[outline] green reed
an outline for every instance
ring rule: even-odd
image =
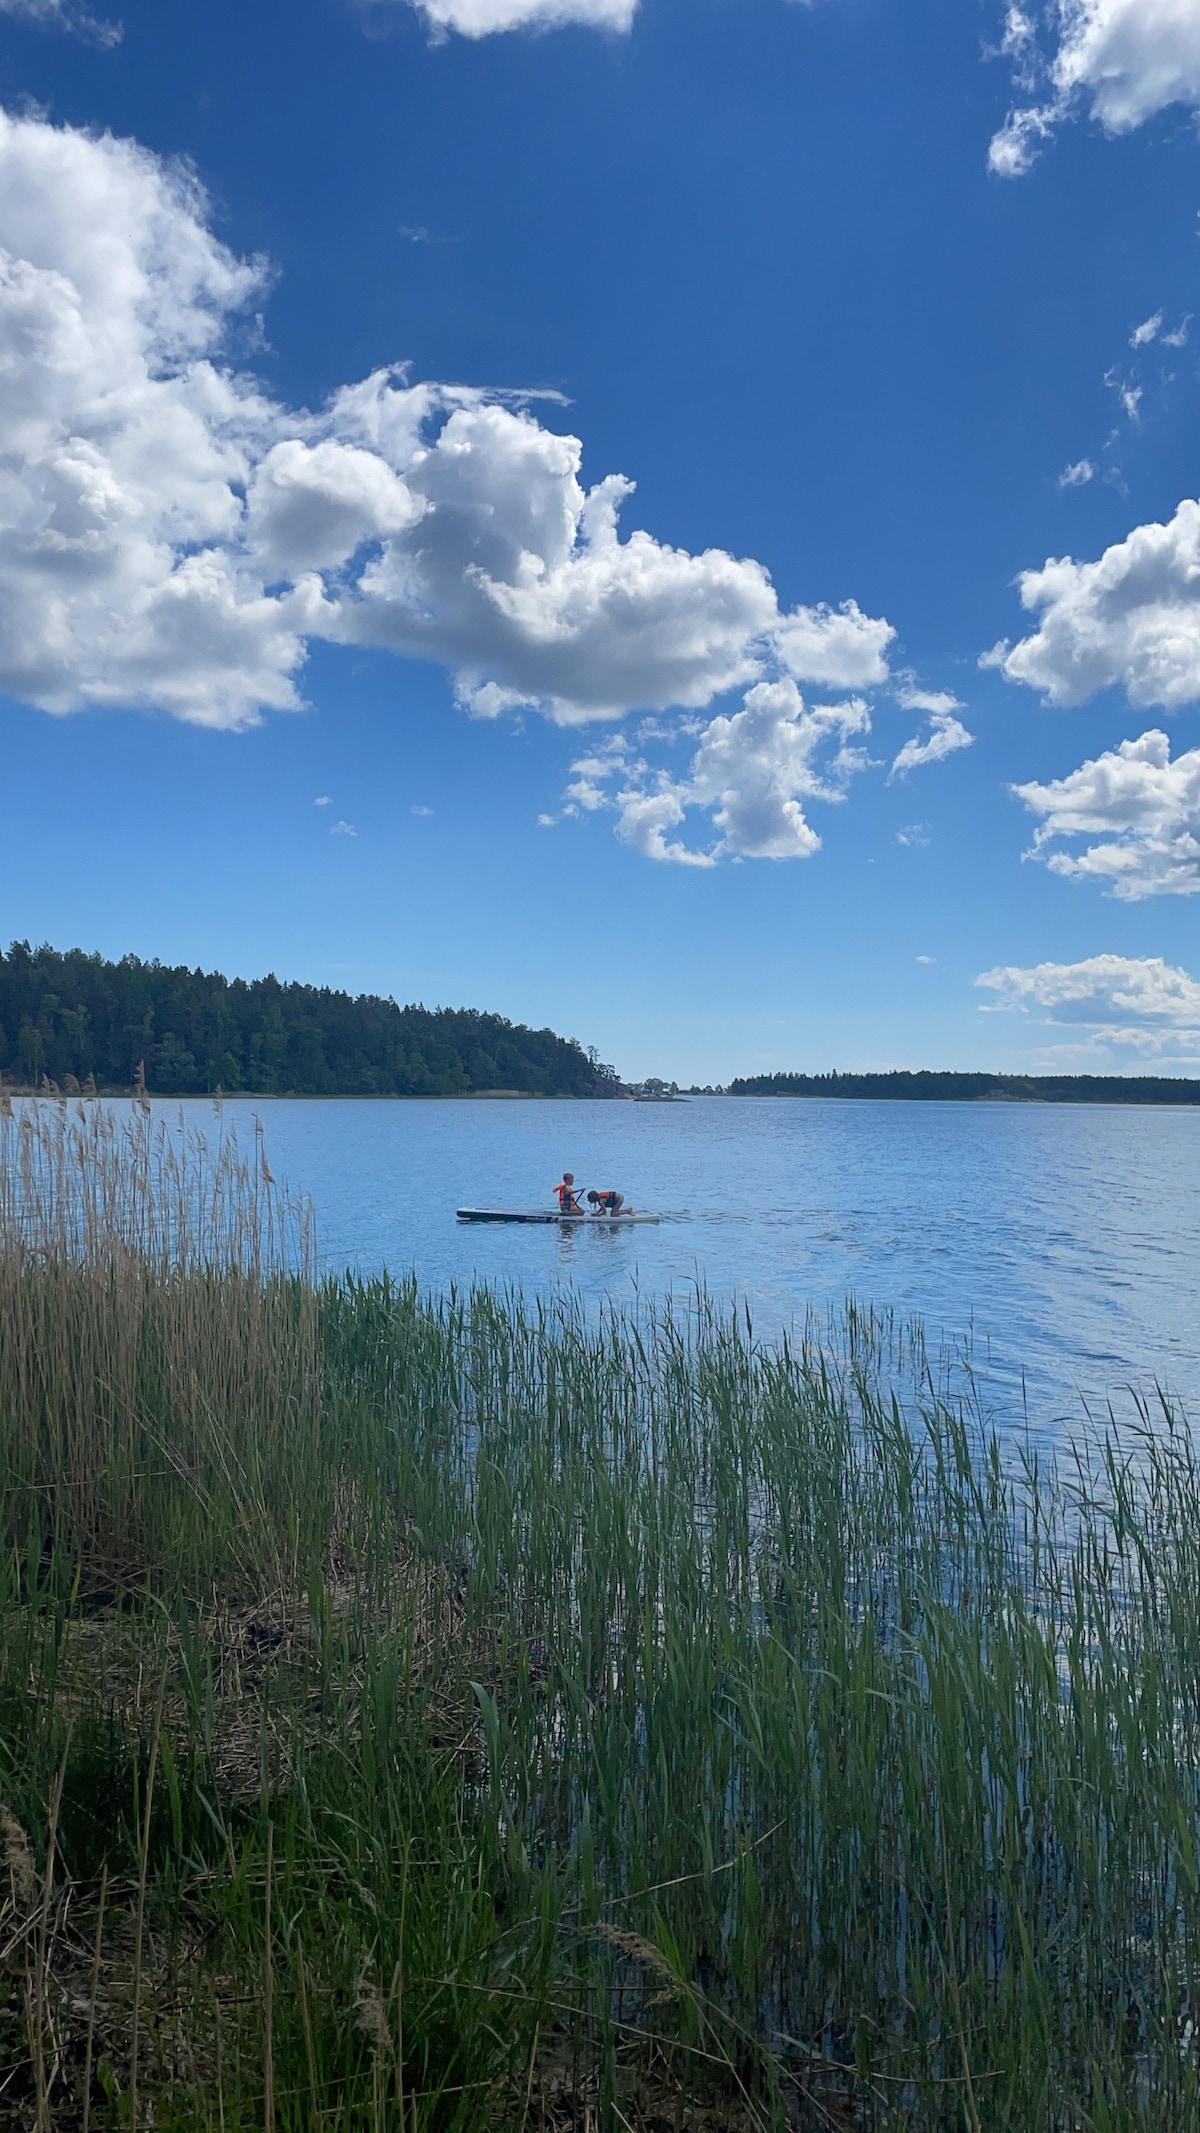
[[[1190,2128],[1200,2122],[1200,1473],[1190,1437],[1166,1409],[1132,1433],[1097,1435],[1057,1469],[1007,1457],[878,1317],[852,1308],[833,1332],[771,1343],[711,1304],[603,1314],[480,1291],[429,1299],[413,1281],[315,1282],[273,1217],[266,1247],[262,1169],[232,1152],[221,1250],[189,1243],[198,1171],[177,1182],[171,1238],[135,1249],[108,1227],[58,1245],[25,1214],[0,1239],[0,1804],[0,2125],[291,2129],[687,2126],[1047,2129]]]

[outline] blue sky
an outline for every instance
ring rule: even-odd
[[[281,4],[0,0],[0,648],[4,934],[498,1010],[593,1041],[625,1073],[705,1081],[780,1067],[973,1066],[1200,1072],[1200,515],[1196,445],[1200,384],[1200,0],[1071,0],[1044,12],[943,0],[294,0]]]

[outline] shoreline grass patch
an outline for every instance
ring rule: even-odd
[[[535,1305],[483,1291],[429,1298],[411,1281],[314,1281],[302,1210],[286,1209],[261,1155],[227,1142],[216,1203],[210,1155],[133,1113],[127,1132],[47,1105],[0,1126],[0,1804],[0,2125],[26,2128],[385,2129],[853,2128],[1107,2133],[1200,2124],[1200,1473],[1190,1435],[1167,1411],[1136,1435],[1096,1435],[1057,1471],[1015,1461],[894,1352],[885,1320],[850,1309],[835,1340],[762,1343],[734,1312],[611,1311],[590,1322],[564,1298]],[[133,1223],[130,1170],[171,1217]]]

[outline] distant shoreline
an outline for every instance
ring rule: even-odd
[[[1200,1105],[1200,1080],[1161,1076],[1031,1076],[926,1070],[897,1070],[885,1073],[806,1075],[784,1073],[734,1080],[726,1093],[733,1096],[818,1099],[1033,1104],[1110,1104],[1166,1106]]]
[[[228,1103],[425,1103],[442,1102],[465,1103],[484,1101],[551,1103],[645,1101],[649,1099],[619,1099],[587,1093],[487,1090],[475,1091],[405,1093],[370,1091],[338,1091],[334,1092],[227,1090],[161,1090],[148,1085],[144,1091],[131,1084],[108,1084],[86,1089],[40,1088],[20,1084],[6,1074],[0,1076],[0,1088],[8,1097],[25,1099],[35,1097],[50,1101],[135,1100],[142,1094],[155,1102],[223,1104]]]
[[[791,1099],[796,1101],[929,1103],[1035,1107],[1052,1105],[1175,1109],[1200,1107],[1200,1081],[1171,1080],[1165,1077],[1087,1077],[1087,1088],[1010,1090],[995,1083],[984,1089],[917,1089],[888,1086],[852,1087],[764,1087],[748,1081],[721,1088],[687,1088],[675,1095],[652,1097],[623,1092],[620,1096],[528,1091],[477,1090],[449,1093],[342,1092],[218,1090],[168,1091],[111,1084],[92,1089],[33,1088],[0,1074],[0,1089],[10,1098],[73,1102],[81,1100],[134,1101],[143,1093],[156,1103],[231,1104],[248,1105],[322,1103],[421,1104],[498,1102],[532,1104],[575,1104],[601,1102],[607,1106],[679,1106],[698,1096],[761,1101]],[[930,1075],[930,1080],[947,1081],[954,1077]],[[865,1081],[869,1077],[838,1077]]]

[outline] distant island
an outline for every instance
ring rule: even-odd
[[[272,975],[249,981],[127,956],[115,962],[78,950],[62,952],[17,941],[0,958],[0,1082],[8,1087],[119,1090],[141,1083],[153,1093],[351,1096],[460,1096],[473,1095],[602,1097],[623,1093],[614,1071],[576,1041],[483,1012],[399,1005],[392,999],[282,982]]]
[[[727,1088],[728,1095],[893,1100],[1044,1102],[1052,1103],[1200,1104],[1200,1081],[1159,1076],[1043,1075],[1027,1076],[982,1073],[896,1070],[877,1073],[776,1074],[736,1079]]]
[[[113,1093],[141,1086],[158,1095],[578,1097],[670,1102],[689,1095],[1049,1103],[1200,1104],[1200,1080],[1158,1076],[1044,1075],[906,1070],[873,1073],[777,1073],[688,1088],[654,1077],[626,1085],[592,1047],[476,1009],[436,1008],[265,977],[247,980],[128,955],[115,962],[79,949],[64,951],[17,941],[0,954],[0,1088]]]

